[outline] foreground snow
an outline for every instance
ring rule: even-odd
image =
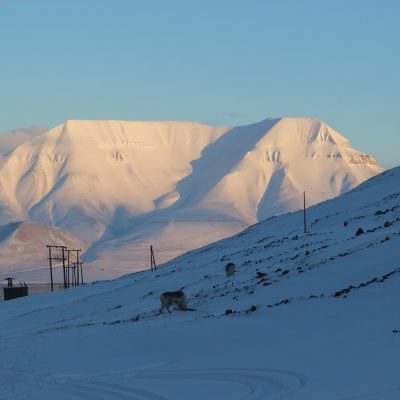
[[[380,175],[341,197],[308,209],[309,233],[302,234],[302,213],[287,214],[256,225],[238,235],[184,255],[162,266],[155,272],[148,271],[61,292],[39,295],[0,304],[2,356],[0,360],[1,399],[174,399],[295,399],[299,400],[398,399],[400,394],[398,359],[400,355],[399,313],[400,267],[397,250],[400,244],[400,167]],[[193,311],[159,315],[159,293],[182,288],[188,294]],[[222,267],[229,261],[236,262],[239,272],[231,279],[226,278]],[[360,227],[364,233],[356,235]]]

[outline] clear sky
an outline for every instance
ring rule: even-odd
[[[400,0],[88,0],[0,0],[0,131],[40,124],[51,127],[68,119],[187,120],[231,126],[257,122],[268,117],[290,116],[320,118],[350,140],[353,148],[374,154],[382,166],[400,165]]]

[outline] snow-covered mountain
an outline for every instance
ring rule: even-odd
[[[4,157],[19,145],[43,133],[47,130],[44,126],[39,125],[35,125],[28,128],[15,129],[10,131],[0,132],[0,163]]]
[[[307,235],[303,230],[303,215],[301,211],[287,214],[261,222],[234,236],[190,252],[160,266],[155,272],[145,271],[125,276],[119,279],[55,293],[15,300],[0,304],[0,339],[3,344],[0,362],[2,397],[7,398],[116,400],[120,399],[175,400],[185,399],[246,400],[286,399],[299,400],[346,400],[353,399],[394,400],[399,398],[400,320],[399,316],[400,266],[398,251],[400,244],[400,167],[383,173],[342,196],[311,207],[307,211],[309,224]],[[184,290],[194,311],[159,314],[159,296],[163,291]],[[238,272],[232,277],[225,277],[224,265],[234,261]]]
[[[256,124],[234,128],[221,128],[184,122],[69,121],[19,146],[7,156],[0,167],[0,222],[6,224],[16,221],[35,221],[41,224],[66,229],[89,247],[85,256],[88,263],[88,270],[98,274],[95,278],[105,278],[148,267],[149,245],[154,243],[157,261],[162,262],[184,252],[238,232],[248,226],[271,216],[299,209],[303,206],[303,190],[306,194],[307,206],[337,196],[382,171],[372,157],[352,149],[346,139],[322,122],[314,119],[283,118],[266,120]]]
[[[74,236],[67,230],[57,227],[52,227],[35,222],[23,222],[20,221],[0,226],[0,241],[1,265],[6,266],[5,270],[0,277],[5,275],[17,278],[19,280],[24,280],[37,277],[45,281],[49,281],[49,270],[46,245],[50,244],[54,245],[65,246],[71,249],[81,249],[85,247],[85,243]],[[61,269],[59,274],[55,273],[58,278],[61,283]],[[56,262],[54,264],[55,268],[62,265]]]

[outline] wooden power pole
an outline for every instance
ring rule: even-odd
[[[64,288],[67,288],[67,280],[66,251],[67,250],[66,246],[50,245],[46,245],[49,251],[49,258],[48,256],[50,267],[50,272],[51,288],[52,292],[54,290],[53,279],[53,261],[61,261],[62,263],[63,272]],[[54,255],[53,251],[51,250],[58,251],[58,254]]]
[[[154,246],[150,245],[150,251],[151,267],[151,271],[157,270],[156,269],[156,264],[154,254],[153,247]]]
[[[51,246],[47,245],[49,246],[47,246],[49,251],[49,256],[50,270],[51,289],[51,291],[54,291],[53,280],[52,262]]]

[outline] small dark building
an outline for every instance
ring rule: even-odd
[[[28,296],[28,288],[26,284],[22,284],[19,286],[13,286],[13,279],[11,278],[6,278],[7,282],[8,282],[7,287],[3,287],[4,299],[5,301],[21,297]]]

